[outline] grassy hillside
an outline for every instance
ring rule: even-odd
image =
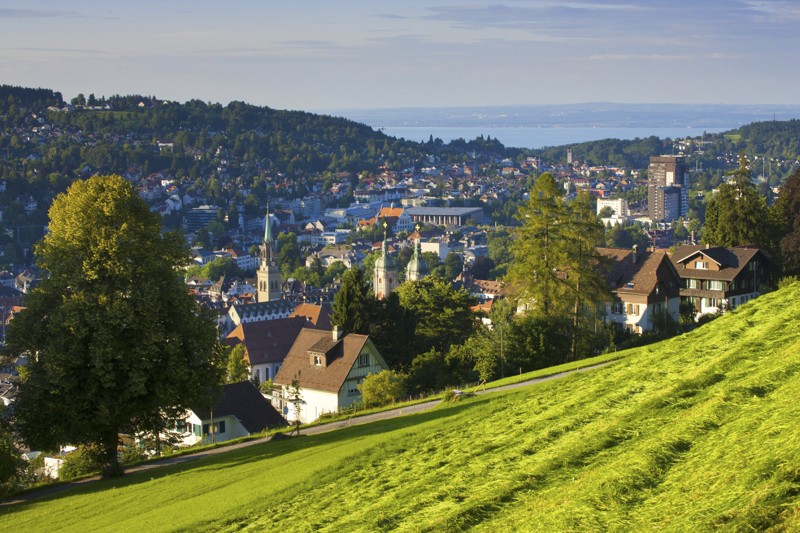
[[[800,318],[797,311],[800,283],[759,299],[686,336],[631,351],[627,358],[609,367],[510,392],[472,398],[426,413],[317,436],[276,442],[112,482],[99,483],[53,499],[0,510],[3,529],[10,531],[93,530],[333,530],[542,530],[637,530],[664,531],[800,529]]]

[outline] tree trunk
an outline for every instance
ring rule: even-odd
[[[105,462],[102,469],[102,477],[107,478],[119,477],[125,472],[121,464],[120,466],[118,455],[118,445],[119,441],[118,436],[118,432],[115,427],[113,433],[109,431],[109,434],[103,442],[103,446],[105,458]]]

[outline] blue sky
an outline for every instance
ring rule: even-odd
[[[135,93],[182,101],[193,98],[226,104],[234,99],[281,109],[325,110],[367,108],[469,106],[595,102],[662,103],[800,104],[800,71],[796,59],[800,41],[800,3],[796,0],[691,0],[617,1],[497,0],[493,1],[407,0],[392,2],[373,0],[154,1],[116,2],[93,0],[74,1],[0,0],[0,83],[56,89],[68,99],[80,93],[102,95]]]

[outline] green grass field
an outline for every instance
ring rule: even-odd
[[[512,391],[473,397],[420,414],[319,435],[267,443],[181,465],[94,484],[51,498],[0,510],[0,523],[5,531],[158,531],[162,530],[403,531],[609,531],[800,530],[800,315],[800,283],[763,297],[691,333],[632,351],[607,367]]]

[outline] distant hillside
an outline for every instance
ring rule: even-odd
[[[478,530],[607,531],[797,530],[800,526],[800,401],[800,323],[795,304],[800,298],[800,282],[762,297],[691,333],[629,352],[626,358],[612,366],[511,392],[466,399],[431,412],[320,435],[282,441],[80,489],[55,499],[1,510],[3,526],[10,531],[84,530],[310,530],[345,531],[398,529],[432,531]]]

